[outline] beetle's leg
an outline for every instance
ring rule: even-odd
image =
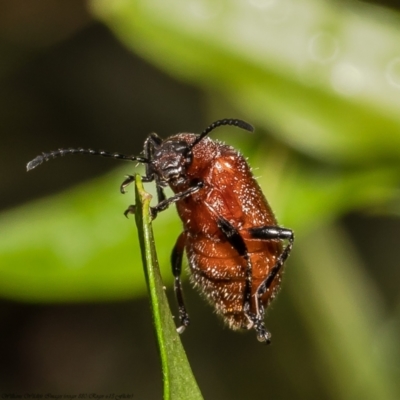
[[[180,325],[177,329],[178,333],[182,333],[189,324],[190,322],[189,318],[184,302],[183,296],[182,285],[180,276],[181,274],[183,253],[187,235],[184,230],[179,236],[173,249],[171,256],[171,260],[172,270],[174,277],[174,289],[178,305]]]
[[[245,280],[244,303],[244,307],[250,308],[251,293],[252,285],[252,268],[247,248],[244,240],[238,231],[229,221],[222,217],[219,217],[217,222],[218,226],[221,230],[230,244],[231,244],[238,253],[241,256],[245,259],[247,264],[246,271]]]
[[[145,176],[142,177],[143,182],[150,182],[154,180],[154,175],[152,166],[151,162],[153,161],[154,155],[154,148],[156,148],[160,146],[162,142],[162,140],[157,134],[153,132],[149,136],[145,141],[144,146],[144,155],[146,159],[150,160],[150,163],[146,163],[145,166]]]
[[[270,344],[271,342],[271,334],[266,328],[264,322],[264,308],[262,305],[258,307],[258,313],[254,314],[249,311],[249,305],[248,307],[244,309],[244,311],[246,315],[252,323],[253,324],[253,328],[256,332],[258,341],[259,341],[265,344]]]
[[[157,198],[158,197],[159,204],[163,202],[165,202],[166,198],[163,189],[156,179]],[[129,175],[125,181],[121,184],[121,193],[125,193],[125,187],[131,183],[134,179],[134,177],[130,175]],[[125,217],[128,217],[128,214],[135,214],[136,205],[130,205],[125,211],[124,213]],[[154,219],[158,211],[154,214],[154,210],[157,206],[155,208],[151,207],[151,212],[153,219]],[[142,181],[144,181],[143,177],[142,176]]]
[[[171,197],[162,201],[156,205],[157,206],[151,208],[152,216],[153,219],[155,219],[157,215],[160,211],[164,211],[166,209],[172,204],[193,194],[200,190],[203,186],[203,182],[199,181],[194,185],[190,187],[186,190],[182,192],[178,193]]]
[[[145,164],[145,174],[142,178],[142,181],[147,183],[155,180],[157,193],[158,203],[166,199],[163,189],[161,185],[157,176],[153,172],[151,162]],[[144,146],[144,154],[146,159],[152,161],[153,159],[153,149],[161,144],[162,140],[156,133],[152,133],[146,140]],[[126,194],[126,187],[134,181],[134,175],[127,175],[126,179],[121,183],[120,190],[122,194]],[[135,213],[135,206],[131,205],[124,213],[125,217],[130,213]]]
[[[156,183],[157,195],[159,203],[158,204],[165,202],[166,198],[162,187],[159,183],[157,179],[156,178]],[[125,189],[128,185],[134,181],[134,176],[130,175],[128,175],[121,185],[120,189],[121,193],[125,194]],[[124,214],[127,218],[129,214],[134,214],[135,212],[135,205],[131,205],[125,210]],[[142,177],[142,181],[147,182],[154,180],[153,176],[152,178],[148,180],[144,180],[144,177]],[[153,218],[155,218],[154,215],[154,208],[151,208],[151,210]]]
[[[131,205],[124,211],[124,215],[127,219],[129,214],[135,214],[136,210],[136,205]]]
[[[266,226],[262,227],[256,227],[248,229],[251,238],[257,239],[272,240],[289,240],[287,245],[279,256],[274,266],[269,273],[266,278],[258,288],[257,291],[258,298],[260,298],[270,287],[274,279],[281,269],[285,261],[288,257],[292,249],[294,241],[294,234],[292,230],[284,228],[277,226]]]
[[[166,198],[162,187],[157,178],[154,179],[153,177],[147,178],[146,176],[142,176],[142,181],[148,183],[146,182],[150,182],[154,180],[156,181],[156,186],[157,192],[158,202],[164,201]],[[120,192],[125,195],[126,191],[125,188],[133,182],[135,178],[133,175],[127,175],[125,180],[124,180],[120,186]]]
[[[123,195],[124,194],[126,193],[125,188],[135,180],[135,177],[132,175],[127,175],[126,179],[123,181],[120,187],[120,191]],[[135,214],[136,208],[136,206],[134,205],[129,205],[127,209],[124,212],[125,217],[129,218],[128,217],[129,214]],[[146,182],[145,177],[142,177],[142,180]],[[152,179],[148,180],[151,181]]]
[[[145,175],[146,176],[142,177],[143,182],[150,182],[155,180],[156,186],[158,203],[166,199],[164,192],[159,180],[158,175],[154,174],[151,163],[147,163],[145,166]],[[145,141],[145,148],[144,153],[146,158],[153,161],[153,152],[154,148],[159,146],[162,142],[162,140],[156,133],[152,133]]]
[[[124,180],[120,186],[120,192],[123,194],[127,193],[126,192],[125,188],[131,184],[135,179],[136,178],[132,175],[127,175],[125,180]],[[146,176],[142,176],[142,181],[148,183],[146,182],[150,182],[154,180],[153,176],[148,177]]]
[[[257,239],[270,240],[289,240],[287,245],[279,256],[275,264],[265,279],[257,289],[256,303],[259,308],[263,306],[260,302],[260,299],[269,289],[276,276],[281,269],[285,261],[288,257],[292,249],[294,241],[294,234],[292,230],[284,228],[277,226],[265,226],[261,227],[256,227],[248,229],[248,234],[249,232],[251,238]]]
[[[235,249],[238,253],[241,256],[245,259],[247,264],[245,278],[245,284],[243,306],[243,311],[244,313],[251,323],[257,334],[258,340],[267,344],[269,344],[271,335],[264,325],[264,309],[258,306],[258,299],[256,299],[256,303],[258,312],[254,314],[255,313],[250,312],[251,304],[252,280],[252,267],[246,244],[243,238],[237,229],[228,221],[222,217],[218,217],[218,226],[224,234],[228,241]]]
[[[162,185],[161,187],[161,185],[159,180],[157,176],[155,176],[156,187],[157,193],[158,204],[167,199],[166,198]]]
[[[153,160],[154,150],[154,148],[158,148],[162,143],[163,140],[157,134],[153,132],[147,138],[144,143],[144,154],[145,158],[151,161]],[[146,176],[148,177],[152,175],[150,172],[152,172],[151,169],[151,163],[149,163],[145,165],[146,169]]]
[[[144,155],[146,159],[151,161],[153,156],[153,148],[158,145],[163,141],[157,134],[153,133],[147,138],[144,144]],[[145,175],[141,177],[143,182],[150,182],[154,180],[153,171],[152,173],[151,163],[145,163]],[[120,190],[122,194],[126,194],[125,188],[135,180],[134,175],[127,175],[126,179],[121,183]]]
[[[125,180],[124,180],[120,186],[120,192],[123,194],[127,193],[126,192],[125,188],[131,184],[134,180],[135,179],[133,175],[127,175]]]

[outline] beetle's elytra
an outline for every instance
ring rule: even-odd
[[[279,226],[268,203],[243,156],[232,147],[209,138],[208,134],[217,127],[224,125],[233,125],[252,132],[254,127],[244,121],[233,119],[223,119],[213,123],[200,134],[182,133],[163,140],[154,132],[145,140],[143,156],[127,156],[122,154],[82,149],[62,149],[42,154],[27,164],[27,170],[32,169],[49,159],[68,154],[89,154],[141,162],[145,164],[146,171],[143,181],[148,182],[155,181],[159,203],[152,209],[153,218],[175,202],[183,225],[183,231],[178,237],[171,256],[172,269],[175,279],[174,287],[178,304],[180,324],[178,331],[182,332],[190,322],[184,302],[180,275],[184,250],[188,257],[192,283],[200,290],[232,329],[254,329],[260,342],[269,343],[271,335],[264,325],[264,310],[274,298],[280,286],[283,265],[293,246],[294,236],[291,230]],[[131,175],[121,184],[121,193],[125,192],[126,186],[134,180]],[[168,185],[175,194],[167,199],[163,189]],[[134,212],[134,206],[130,206],[125,213]]]

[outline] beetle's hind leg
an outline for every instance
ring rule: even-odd
[[[183,294],[181,279],[182,261],[187,235],[184,230],[179,236],[173,249],[171,256],[172,271],[174,276],[174,289],[178,305],[180,325],[177,329],[178,333],[182,333],[189,324],[190,322],[189,318],[184,301]]]
[[[219,227],[229,242],[235,249],[239,255],[243,257],[247,263],[245,279],[245,287],[243,297],[243,313],[249,321],[248,329],[252,328],[256,331],[258,340],[267,344],[270,344],[271,334],[265,327],[264,322],[264,308],[260,301],[258,295],[255,300],[256,304],[256,313],[250,312],[251,304],[252,282],[252,267],[250,258],[245,241],[239,232],[229,221],[222,217],[219,217],[218,222]]]
[[[255,227],[248,230],[250,237],[257,239],[270,240],[289,240],[287,245],[279,256],[275,264],[265,279],[257,289],[256,298],[256,306],[259,311],[258,314],[264,316],[264,307],[261,301],[261,297],[270,289],[272,283],[277,275],[280,271],[284,263],[288,257],[292,249],[294,241],[294,235],[292,230],[275,226],[266,226],[262,227]],[[258,340],[269,344],[271,335],[264,327],[263,319],[259,320],[255,314],[254,324],[254,328],[256,331]]]
[[[258,341],[267,344],[271,344],[271,334],[266,328],[264,322],[264,315],[265,317],[264,307],[257,297],[256,300],[258,312],[254,313],[250,312],[249,307],[250,309],[250,303],[246,303],[244,307],[244,312],[246,316],[250,322],[250,328],[253,328],[256,332]]]
[[[252,238],[258,239],[271,240],[287,240],[288,244],[287,245],[279,256],[275,264],[265,279],[262,283],[257,290],[257,298],[260,299],[265,292],[269,290],[270,286],[281,269],[284,263],[288,257],[292,249],[294,241],[294,234],[292,230],[275,226],[265,226],[263,227],[255,227],[248,230]]]

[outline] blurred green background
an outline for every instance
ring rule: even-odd
[[[118,191],[125,174],[134,173],[136,165],[87,156],[58,159],[26,174],[25,163],[42,152],[61,147],[89,147],[139,155],[145,138],[152,130],[165,137],[177,132],[199,132],[214,120],[227,117],[243,118],[256,126],[255,134],[223,127],[211,135],[239,148],[248,159],[281,224],[296,232],[296,243],[287,267],[281,294],[268,312],[266,323],[274,336],[271,347],[259,345],[253,332],[242,334],[229,331],[186,281],[185,292],[192,323],[182,339],[205,399],[400,399],[399,193],[400,161],[400,23],[399,3],[308,0],[105,0],[57,2],[53,0],[1,0],[0,5],[0,79],[1,173],[0,258],[0,393],[132,394],[135,399],[161,399],[161,378],[133,218],[126,220],[121,213],[134,201],[132,189],[123,197]],[[160,215],[153,225],[162,272],[168,288],[171,282],[169,255],[181,226],[173,208]],[[173,312],[177,310],[169,288]]]

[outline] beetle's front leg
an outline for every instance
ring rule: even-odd
[[[189,318],[184,301],[183,294],[181,279],[182,261],[186,239],[188,234],[184,231],[179,236],[173,249],[171,256],[171,261],[172,269],[174,277],[174,289],[178,305],[180,325],[177,329],[178,333],[182,333],[189,324],[190,322]]]
[[[182,192],[178,193],[171,197],[160,202],[155,206],[151,208],[152,219],[156,218],[159,212],[163,211],[168,208],[171,204],[175,203],[180,200],[185,198],[199,191],[204,185],[202,181],[199,181],[194,185],[190,187],[186,190]]]

